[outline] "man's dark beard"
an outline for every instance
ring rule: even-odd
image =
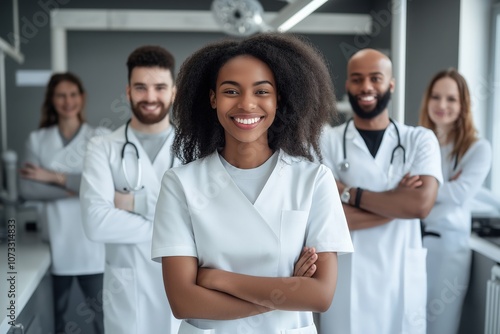
[[[163,103],[159,103],[161,107],[161,110],[160,114],[156,115],[146,115],[142,114],[139,105],[143,102],[135,103],[131,99],[130,103],[131,105],[131,109],[136,118],[138,119],[140,123],[149,125],[158,123],[164,119],[168,114],[169,112],[169,108],[165,108],[165,107]]]
[[[389,87],[384,94],[377,94],[377,103],[374,109],[370,111],[366,111],[362,109],[358,102],[358,99],[348,91],[348,96],[350,104],[355,114],[359,117],[365,119],[370,119],[374,118],[383,112],[387,107],[391,97],[391,92]]]

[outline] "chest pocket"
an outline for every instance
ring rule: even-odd
[[[280,230],[281,250],[283,255],[285,255],[284,259],[289,259],[295,261],[299,256],[306,239],[305,236],[308,219],[308,211],[290,210],[282,210],[281,219]],[[292,267],[293,269],[293,262]]]

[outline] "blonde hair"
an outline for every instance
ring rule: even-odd
[[[450,157],[456,156],[458,162],[477,139],[477,131],[474,126],[471,108],[471,101],[470,94],[467,83],[463,76],[454,68],[449,69],[438,72],[431,80],[425,92],[420,109],[419,124],[424,127],[431,129],[436,134],[436,124],[430,119],[427,106],[432,94],[432,90],[436,82],[443,78],[450,78],[457,83],[459,94],[459,100],[461,108],[459,115],[454,125],[454,129],[448,135],[447,141],[451,140],[453,144],[453,148],[450,153]]]

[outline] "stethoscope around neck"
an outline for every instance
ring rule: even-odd
[[[397,145],[393,148],[390,161],[389,174],[391,177],[392,173],[392,168],[395,154],[398,149],[402,150],[403,154],[403,164],[407,163],[406,162],[406,151],[404,147],[401,143],[401,139],[400,135],[399,130],[394,121],[391,118],[390,121],[394,126],[397,136],[398,140]],[[347,159],[346,138],[347,131],[350,123],[354,118],[350,118],[346,123],[343,135],[343,160],[340,164],[340,170],[343,172],[349,171],[350,165]]]
[[[123,189],[123,191],[137,191],[143,189],[145,185],[141,185],[142,181],[142,166],[139,151],[136,145],[129,140],[128,135],[129,125],[132,119],[129,119],[125,126],[125,142],[123,145],[121,152],[122,169],[128,188]],[[137,162],[137,173],[138,173],[135,184],[133,187],[128,174],[125,161],[125,151],[128,145],[132,148],[135,154]],[[173,167],[174,161],[175,159],[174,154],[172,151],[169,169]],[[168,136],[172,136],[175,130],[172,130]]]
[[[124,174],[125,180],[129,188],[123,190],[128,191],[137,191],[145,187],[141,185],[142,177],[142,167],[141,160],[139,155],[139,151],[136,145],[130,141],[129,142],[128,133],[129,125],[132,119],[129,119],[125,126],[125,142],[123,145],[121,153],[122,170]],[[128,175],[125,160],[125,151],[128,145],[134,149],[137,160],[137,176],[136,181],[133,187]]]

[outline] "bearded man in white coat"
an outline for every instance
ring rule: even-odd
[[[180,322],[173,317],[163,287],[161,265],[150,260],[154,212],[163,174],[168,169],[181,163],[175,161],[170,149],[174,136],[174,130],[169,121],[169,110],[176,93],[174,82],[174,57],[166,50],[157,46],[143,46],[133,51],[127,59],[128,75],[127,93],[132,111],[132,117],[128,122],[109,135],[90,141],[87,148],[80,192],[85,230],[90,239],[105,243],[106,257],[103,294],[104,324],[106,334],[177,333]]]
[[[339,258],[338,280],[336,293],[330,309],[319,316],[320,333],[364,334],[376,332],[380,334],[409,333],[425,334],[426,328],[426,250],[422,247],[420,220],[428,215],[435,201],[439,185],[442,181],[439,146],[435,135],[430,131],[421,127],[411,127],[392,120],[387,107],[395,85],[392,73],[392,64],[388,57],[372,48],[356,52],[349,61],[346,88],[354,114],[352,119],[334,128],[327,126],[322,135],[322,144],[323,163],[331,168],[336,179],[351,235],[355,252]]]

